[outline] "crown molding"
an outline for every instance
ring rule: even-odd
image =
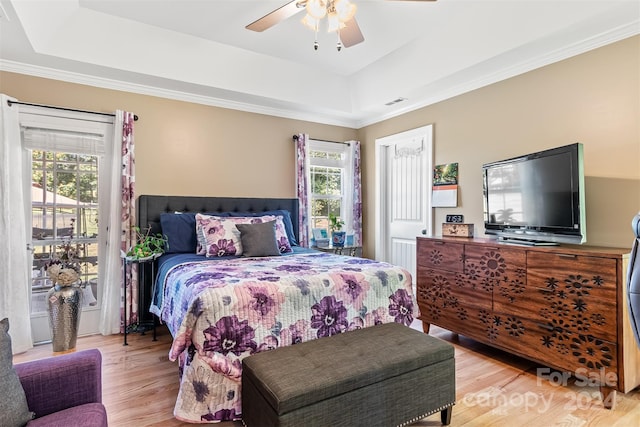
[[[0,70],[10,72],[95,87],[157,97],[192,103],[284,118],[345,127],[354,128],[357,122],[352,119],[315,111],[301,111],[300,109],[271,107],[248,102],[241,102],[209,96],[195,94],[189,92],[167,89],[155,86],[146,85],[63,70],[18,62],[0,59]]]
[[[614,29],[569,45],[562,49],[547,52],[493,72],[472,80],[464,80],[458,85],[441,85],[447,90],[439,91],[431,91],[429,96],[414,102],[409,102],[393,112],[369,116],[356,122],[357,129],[370,125],[402,115],[454,97],[516,76],[590,51],[640,34],[640,20],[635,20],[629,23]]]

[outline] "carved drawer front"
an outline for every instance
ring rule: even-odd
[[[480,310],[491,310],[492,302],[491,293],[480,289],[475,289],[466,282],[460,273],[423,267],[419,265],[417,269],[418,280],[417,285],[417,300],[420,307],[421,320],[438,325],[459,333],[469,333],[469,328],[474,331],[478,328],[477,317]]]
[[[586,376],[604,371],[605,374],[610,372],[609,380],[617,376],[617,347],[615,343],[586,334],[582,334],[563,328],[564,323],[551,320],[549,324],[520,317],[496,312],[493,321],[493,326],[495,337],[493,342],[525,357],[536,359],[551,366]]]
[[[558,256],[558,254],[536,254],[528,258],[535,267],[528,269],[526,300],[523,315],[550,328],[560,327],[578,335],[589,335],[613,342],[617,342],[616,261],[612,259],[579,256],[573,257]]]
[[[469,283],[462,273],[458,273],[418,266],[417,272],[419,280],[417,286],[417,298],[418,302],[431,304],[444,309],[456,309],[460,307],[475,306],[480,309],[492,309],[492,296],[491,292]]]
[[[417,247],[417,265],[455,272],[462,271],[463,267],[464,245],[460,243],[447,242],[436,240],[429,240],[418,238]]]
[[[464,254],[465,266],[465,277],[476,287],[493,292],[494,303],[502,301],[510,303],[516,302],[519,296],[524,290],[526,283],[526,256],[525,251],[502,246],[472,245],[466,245]]]
[[[530,251],[527,254],[528,280],[530,285],[542,288],[548,288],[549,284],[550,272],[557,272],[556,277],[575,277],[579,276],[584,279],[593,286],[599,288],[612,288],[615,292],[617,276],[616,269],[616,259],[558,253],[541,253]]]

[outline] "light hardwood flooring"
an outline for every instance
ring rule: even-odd
[[[580,386],[571,378],[567,387],[536,377],[537,369],[543,367],[433,326],[430,333],[455,345],[457,402],[454,407],[451,426],[520,426],[545,427],[549,426],[576,427],[590,426],[615,427],[640,426],[640,390],[636,388],[633,392],[626,394],[618,393],[614,410],[603,409],[598,388]],[[182,423],[173,418],[172,412],[178,390],[178,370],[176,364],[168,360],[168,351],[172,336],[161,326],[158,330],[158,341],[153,342],[151,332],[145,335],[133,334],[128,336],[129,346],[123,346],[122,336],[91,336],[78,338],[77,349],[99,348],[103,355],[103,401],[107,409],[110,426],[190,426],[194,424]],[[51,356],[51,345],[46,343],[14,357],[14,363]],[[440,426],[440,414],[435,414],[416,423],[414,427]],[[218,427],[240,427],[242,422],[217,423]],[[418,330],[420,326],[417,321],[414,325]]]

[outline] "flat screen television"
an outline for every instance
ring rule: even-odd
[[[483,165],[484,211],[485,234],[494,235],[508,243],[531,245],[552,245],[560,243],[581,244],[586,241],[585,194],[582,144],[577,143],[546,150]]]

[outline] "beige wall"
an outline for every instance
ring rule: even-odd
[[[586,184],[588,243],[594,245],[630,247],[632,239],[630,224],[632,216],[640,210],[640,37],[637,36],[602,48],[359,130],[243,112],[9,73],[0,71],[0,91],[22,101],[107,112],[119,109],[135,112],[141,118],[136,124],[136,185],[138,194],[168,194],[252,197],[294,197],[294,158],[291,135],[303,131],[316,138],[332,140],[362,140],[365,255],[374,256],[374,189],[375,139],[432,123],[434,123],[435,164],[459,162],[459,208],[436,208],[435,229],[439,229],[446,213],[463,213],[482,235],[482,206],[481,167],[483,163],[580,141],[584,144]]]
[[[637,36],[542,68],[359,130],[358,137],[363,145],[364,207],[367,253],[372,255],[375,235],[374,225],[375,139],[429,124],[434,124],[434,142],[435,164],[459,162],[459,192],[458,208],[435,208],[434,230],[439,231],[447,213],[462,213],[466,222],[474,223],[477,235],[483,235],[483,216],[481,169],[482,164],[548,148],[579,142],[584,144],[588,245],[630,247],[633,237],[630,224],[633,216],[640,211],[640,37]]]
[[[341,141],[356,139],[356,129],[313,123],[165,99],[4,72],[0,72],[0,91],[21,101],[102,112],[112,112],[118,109],[134,112],[140,118],[135,124],[136,194],[257,197],[296,197],[293,135],[304,131],[316,138]]]

